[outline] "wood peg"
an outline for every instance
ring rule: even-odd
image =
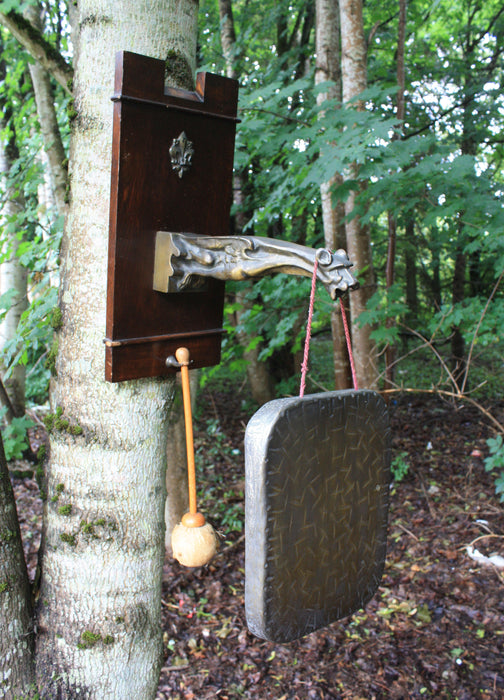
[[[190,353],[188,349],[183,347],[177,349],[175,353],[175,357],[178,363],[182,366],[189,366],[190,362]]]

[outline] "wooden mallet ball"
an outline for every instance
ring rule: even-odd
[[[207,523],[201,513],[195,514],[201,516],[202,520],[202,525],[188,525],[186,521],[186,516],[191,516],[191,513],[187,513],[182,517],[182,521],[173,529],[171,540],[173,555],[178,562],[184,566],[191,567],[198,567],[207,564],[213,557],[217,550],[217,539],[213,527]]]

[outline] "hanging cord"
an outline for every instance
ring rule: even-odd
[[[302,398],[305,392],[311,336],[317,275],[318,263],[318,250],[315,258],[310,295],[308,317],[307,322],[303,360],[301,368],[301,376],[299,396]],[[351,368],[353,388],[357,391],[358,385],[353,355],[350,334],[344,305],[340,296],[340,306],[342,317],[348,354]]]
[[[358,385],[354,361],[350,333],[346,313],[343,302],[340,296],[340,306],[342,317],[346,341],[351,370],[352,376],[352,381],[354,390],[358,391]]]
[[[299,396],[303,397],[305,392],[307,372],[308,370],[308,364],[313,314],[316,285],[318,262],[318,250],[315,256],[314,270],[313,268],[312,280],[309,304],[309,308],[306,332],[304,348],[304,354],[301,369],[301,378]]]

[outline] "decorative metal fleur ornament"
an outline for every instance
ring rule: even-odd
[[[174,139],[169,150],[173,170],[178,173],[179,178],[182,178],[186,172],[188,172],[192,164],[192,159],[194,152],[193,144],[187,137],[184,131],[178,136],[179,137]]]

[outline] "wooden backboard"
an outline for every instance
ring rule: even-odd
[[[194,368],[219,363],[222,329],[224,283],[210,279],[204,291],[170,294],[153,291],[153,273],[156,230],[220,235],[229,234],[229,216],[232,199],[232,178],[238,87],[237,81],[206,73],[198,74],[195,92],[164,88],[164,62],[128,52],[117,54],[114,102],[106,336],[106,379],[112,382],[173,373],[165,365],[165,359],[182,345],[189,348]],[[193,145],[192,166],[181,176],[172,166],[170,152],[173,142],[184,132]]]

